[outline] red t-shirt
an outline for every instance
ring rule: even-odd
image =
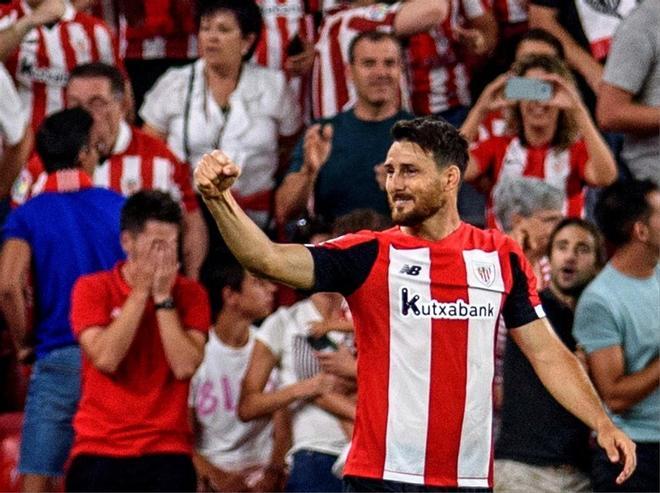
[[[111,375],[99,371],[83,352],[82,387],[81,401],[73,423],[76,435],[71,455],[87,454],[126,457],[157,453],[192,453],[192,435],[187,416],[187,402],[190,380],[177,380],[168,365],[159,333],[153,302],[149,300],[130,349],[116,372]],[[74,335],[78,338],[85,329],[92,327],[107,327],[120,312],[131,290],[122,277],[120,270],[123,263],[118,263],[114,269],[81,277],[73,287],[71,319]],[[211,323],[208,297],[202,286],[195,281],[179,276],[176,280],[172,293],[182,325],[186,329],[207,332]]]
[[[585,166],[589,159],[586,145],[583,140],[576,141],[567,149],[560,151],[548,146],[536,147],[524,146],[518,136],[506,136],[492,137],[473,146],[470,151],[480,170],[480,174],[489,176],[494,186],[504,174],[515,176],[529,176],[539,178],[563,191],[566,196],[564,207],[564,214],[569,217],[579,217],[583,215],[584,202]],[[489,192],[487,203],[487,218],[489,226],[494,227],[494,219],[492,213],[492,196]]]
[[[355,430],[344,474],[418,484],[448,487],[492,487],[493,436],[492,431],[494,356],[498,317],[502,314],[508,327],[513,330],[544,316],[536,290],[536,280],[530,266],[517,244],[510,238],[495,230],[484,231],[463,223],[458,229],[442,240],[432,241],[404,234],[398,227],[382,232],[365,231],[341,237],[309,249],[314,258],[315,280],[314,291],[339,291],[346,297],[353,317],[358,353],[357,369],[358,389]]]

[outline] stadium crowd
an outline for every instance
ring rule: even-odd
[[[0,446],[0,488],[28,491],[380,491],[545,491],[660,491],[660,0],[0,0],[0,442],[10,435],[2,414],[21,413],[22,428],[17,456]],[[361,298],[374,274],[392,293],[402,277],[423,277],[425,261],[416,243],[377,258],[359,232],[403,232],[394,209],[414,206],[429,215],[438,211],[420,199],[422,190],[394,184],[423,175],[414,159],[444,149],[461,171],[455,178],[460,227],[435,244],[450,252],[449,238],[471,237],[460,261],[448,264],[442,278],[427,283],[460,287],[463,298],[419,307],[433,311],[433,324],[409,323],[407,329],[434,332],[420,346],[393,330],[390,341],[354,322],[350,298]],[[330,257],[314,251],[317,282],[279,284],[242,266],[219,218],[221,208],[194,172],[199,163],[240,167],[230,194],[256,228],[278,243],[326,245],[346,252]],[[519,327],[540,317],[549,321],[555,338],[581,363],[585,390],[594,387],[612,423],[635,443],[637,469],[621,483],[626,447],[607,448],[592,423],[557,396]],[[496,247],[504,261],[498,264],[466,228],[498,230],[510,237]],[[407,127],[394,126],[401,120],[435,122],[449,137],[428,143]],[[397,366],[429,357],[428,365],[411,363],[415,372],[430,372],[430,384],[400,378]],[[478,296],[497,301],[496,313],[482,313],[464,300]],[[393,350],[375,365],[372,348],[406,343],[409,353]],[[415,297],[402,287],[402,309],[419,315]],[[383,428],[383,449],[365,450],[362,445]],[[419,144],[409,161],[399,162],[402,142]],[[407,450],[419,435],[426,445],[422,456]],[[456,387],[437,387],[445,372],[458,382]],[[245,240],[249,267],[260,253]],[[372,413],[371,399],[385,405],[383,414]],[[320,284],[330,270],[346,276]],[[356,482],[341,483],[345,464]],[[446,310],[466,310],[466,315],[435,315]],[[383,295],[371,286],[374,303]],[[1,476],[7,463],[14,475]]]

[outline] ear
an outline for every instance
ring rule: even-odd
[[[238,293],[229,286],[224,286],[222,289],[221,294],[223,302],[223,307],[233,307],[235,303]]]
[[[644,243],[649,240],[649,228],[647,224],[640,220],[639,220],[634,223],[632,232],[633,234],[633,238]]]
[[[123,250],[128,256],[130,251],[131,251],[135,240],[132,234],[128,231],[121,231],[120,236],[120,244]]]
[[[448,192],[446,191],[456,190],[460,187],[461,181],[461,175],[460,170],[457,166],[453,165],[449,165],[443,172],[443,191]]]
[[[256,41],[256,34],[252,33],[245,36],[243,38],[243,45],[241,51],[241,55],[244,57]]]

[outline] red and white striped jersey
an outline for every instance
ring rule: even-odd
[[[175,201],[179,201],[186,212],[191,212],[199,208],[192,186],[189,166],[178,160],[162,141],[145,133],[139,129],[122,122],[117,140],[111,156],[95,168],[92,182],[96,186],[113,190],[123,195],[128,196],[140,190],[160,190],[170,193]],[[42,193],[47,175],[39,158],[35,153],[19,176],[12,190],[12,200],[14,205],[20,205],[33,196]]]
[[[314,64],[312,80],[312,105],[314,118],[329,118],[349,108],[354,102],[354,89],[346,76],[346,70],[348,63],[348,50],[351,42],[359,33],[374,30],[392,31],[395,18],[400,7],[400,3],[389,5],[380,3],[369,6],[352,8],[348,5],[344,4],[328,11],[320,29],[316,49],[316,58]]]
[[[288,45],[297,34],[302,39],[314,45],[316,39],[316,30],[314,14],[320,11],[320,5],[313,5],[309,0],[256,0],[261,8],[263,19],[263,30],[252,60],[257,63],[273,69],[284,70]],[[291,89],[299,103],[303,115],[308,118],[311,114],[311,79],[309,75],[301,77],[291,77],[285,72]]]
[[[339,291],[346,297],[353,317],[358,354],[358,394],[354,436],[344,473],[348,475],[443,487],[492,487],[493,438],[492,433],[494,368],[496,335],[500,313],[511,330],[544,316],[536,290],[536,280],[524,255],[512,239],[495,230],[484,231],[462,222],[458,229],[443,239],[433,242],[403,233],[398,227],[382,232],[365,231],[341,237],[309,249],[314,259],[315,291]]]
[[[520,176],[530,176],[539,178],[563,191],[565,195],[564,214],[569,217],[582,217],[584,207],[585,167],[589,159],[586,145],[583,140],[578,140],[565,150],[558,150],[548,146],[534,147],[524,146],[517,136],[492,137],[482,142],[476,143],[469,151],[479,167],[482,175],[487,174],[492,178],[493,188],[503,175]],[[492,195],[489,194],[487,202],[487,221],[490,226],[495,225],[492,210]]]
[[[499,110],[489,112],[479,125],[477,139],[479,142],[487,140],[492,137],[505,135],[507,131],[507,123],[504,111]]]
[[[459,45],[454,39],[455,28],[464,24],[466,19],[471,19],[482,16],[490,10],[484,0],[451,0],[449,15],[441,24],[427,32],[414,35],[409,38],[406,51],[411,89],[411,102],[414,113],[418,115],[436,114],[458,106],[469,106],[471,102],[469,86],[470,76],[467,66],[462,62],[461,49]]]
[[[65,107],[65,88],[71,70],[78,65],[89,62],[100,61],[113,65],[121,65],[115,41],[108,27],[104,22],[89,15],[75,11],[71,5],[67,3],[65,12],[61,20],[50,27],[46,26],[37,27],[28,32],[21,42],[18,48],[7,60],[5,64],[15,82],[24,106],[30,112],[32,125],[35,130],[45,117]],[[10,27],[19,19],[32,11],[24,0],[15,0],[10,4],[0,6],[0,31]]]
[[[499,25],[514,24],[528,21],[528,4],[527,0],[493,0],[492,5],[493,14]]]

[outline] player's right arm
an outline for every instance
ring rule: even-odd
[[[238,260],[246,269],[255,274],[300,289],[311,289],[314,284],[314,262],[311,254],[305,246],[297,244],[280,244],[272,242],[251,219],[247,216],[234,199],[229,189],[240,174],[240,169],[221,151],[216,150],[209,154],[205,154],[196,167],[194,175],[195,183],[212,215],[227,245]]]

